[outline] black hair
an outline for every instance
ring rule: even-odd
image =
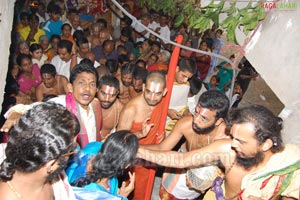
[[[104,85],[108,85],[108,86],[116,88],[118,92],[120,89],[120,84],[117,78],[111,75],[105,75],[100,79],[99,83],[99,87],[97,88],[100,88]]]
[[[122,175],[124,171],[128,166],[132,165],[135,159],[139,144],[137,138],[134,134],[127,130],[121,130],[111,134],[108,138],[107,138],[102,146],[101,150],[96,155],[92,162],[92,173],[87,174],[85,178],[80,178],[76,181],[74,185],[82,187],[90,183],[95,182],[103,178],[107,178],[118,177]]]
[[[73,44],[71,41],[67,40],[60,40],[58,44],[58,48],[62,49],[65,48],[69,54],[70,53],[72,52],[72,48]]]
[[[131,29],[128,27],[126,27],[121,30],[121,34],[122,36],[130,38],[131,36]]]
[[[28,20],[31,21],[34,19],[37,21],[39,21],[39,19],[37,15],[35,14],[31,14],[28,16]]]
[[[35,50],[42,49],[41,45],[36,43],[32,43],[34,44],[31,44],[29,48],[30,52],[34,52]]]
[[[185,58],[181,58],[183,59],[180,59],[178,63],[179,69],[181,71],[187,71],[193,74],[195,74],[197,70],[197,66],[193,59]]]
[[[55,76],[57,74],[55,66],[51,64],[43,64],[41,67],[40,72],[41,76],[43,74],[50,74],[51,76]]]
[[[219,118],[223,118],[225,119],[227,115],[229,107],[229,100],[227,96],[221,92],[217,90],[208,90],[201,94],[198,101],[198,105],[202,107],[202,108],[206,108],[211,110],[215,110],[216,111],[216,115],[215,117],[217,121]]]
[[[70,24],[66,23],[65,23],[61,26],[61,30],[65,29],[63,28],[67,26],[71,29],[69,30],[72,30],[72,26]]]
[[[90,59],[86,58],[83,58],[80,62],[79,64],[84,64],[94,67],[93,63]]]
[[[122,54],[118,56],[118,62],[119,64],[123,64],[125,62],[129,62],[130,60],[128,56],[123,54]]]
[[[188,80],[190,84],[190,91],[189,89],[190,94],[194,95],[198,94],[199,90],[200,91],[202,87],[202,80],[197,78],[197,77],[198,76],[194,75]]]
[[[73,141],[80,129],[79,123],[76,117],[61,105],[52,102],[52,103],[47,102],[36,105],[22,116],[17,123],[9,132],[9,139],[5,150],[6,158],[2,163],[0,169],[0,179],[3,181],[8,181],[12,179],[15,172],[20,171],[24,173],[29,173],[34,172],[42,167],[49,161],[60,158],[60,156],[74,149]]]
[[[148,71],[144,68],[143,68],[136,66],[133,71],[133,79],[138,80],[142,80],[144,84],[146,82],[147,74],[148,76]]]
[[[128,74],[132,74],[135,67],[135,64],[131,63],[128,63],[124,65],[121,69],[121,74],[123,75]]]
[[[95,76],[96,80],[97,87],[98,85],[98,74],[95,68],[93,68],[95,67],[84,63],[81,63],[76,65],[75,66],[71,72],[70,74],[70,78],[69,79],[71,84],[73,84],[76,79],[78,75],[79,74],[83,72],[90,73],[91,73]]]
[[[73,14],[77,14],[78,16],[79,13],[77,9],[75,8],[69,8],[68,11],[68,15]]]
[[[136,63],[136,65],[140,67],[138,64],[141,63],[143,66],[143,68],[146,68],[147,63],[145,63],[147,62],[142,59],[138,59],[135,63]]]
[[[48,4],[47,11],[49,13],[57,14],[61,14],[61,8],[56,4]]]
[[[60,42],[61,38],[59,35],[55,34],[53,34],[50,39],[50,42],[53,42],[54,39],[58,39]]]
[[[261,105],[254,104],[246,107],[240,108],[235,108],[231,110],[228,114],[227,121],[226,119],[227,124],[231,125],[235,124],[250,123],[254,125],[255,129],[255,136],[260,145],[268,139],[272,140],[273,144],[270,150],[274,153],[281,151],[283,148],[283,143],[281,133],[283,120],[281,118],[276,116],[269,110],[265,107]]]
[[[31,56],[26,54],[19,54],[17,57],[16,61],[19,66],[21,66],[22,62],[24,59],[28,59],[31,60]]]
[[[84,38],[81,38],[77,40],[76,39],[76,44],[79,48],[82,44],[89,44],[89,42],[87,38],[83,37]]]
[[[27,19],[28,21],[29,15],[27,12],[21,12],[19,16],[20,21],[21,20],[23,20]]]
[[[107,28],[107,21],[105,19],[101,18],[97,20],[97,23],[102,24],[103,24],[104,27]]]
[[[73,34],[73,37],[77,44],[77,41],[81,40],[82,38],[86,38],[84,34],[83,30],[75,30]]]
[[[118,61],[114,59],[108,59],[105,65],[107,66],[111,74],[113,74],[117,72],[118,68]]]

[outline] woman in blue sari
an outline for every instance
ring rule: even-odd
[[[66,170],[70,183],[75,186],[74,191],[77,199],[120,199],[125,200],[134,188],[135,175],[129,172],[130,182],[127,186],[124,181],[119,189],[118,186],[118,181],[117,177],[121,176],[126,168],[130,167],[133,163],[135,159],[138,147],[138,140],[136,136],[129,131],[122,130],[124,131],[117,131],[109,136],[104,143],[100,142],[92,142],[87,145],[75,156],[71,159],[71,163]]]

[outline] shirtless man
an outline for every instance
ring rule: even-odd
[[[101,135],[102,139],[105,139],[117,126],[119,119],[120,113],[123,107],[123,105],[117,98],[120,89],[119,85],[119,81],[114,77],[109,75],[105,75],[100,79],[99,84],[97,95],[97,96],[100,101],[102,110],[103,120],[103,125],[101,131]]]
[[[51,64],[45,64],[41,67],[40,71],[42,79],[42,83],[39,84],[36,89],[36,97],[37,101],[42,101],[46,96],[51,95],[57,95],[66,94],[68,91],[67,84],[69,83],[66,77],[57,74],[55,67]]]
[[[250,106],[234,110],[229,113],[228,121],[231,126],[231,132],[230,130],[231,139],[225,139],[219,140],[205,147],[190,152],[184,153],[140,149],[139,156],[144,159],[151,161],[163,166],[180,168],[200,166],[204,164],[212,164],[217,162],[225,168],[225,174],[220,180],[225,182],[225,199],[249,199],[253,200],[266,199],[299,199],[300,177],[300,152],[299,148],[290,144],[283,145],[281,136],[282,120],[274,115],[271,111],[260,105],[252,105]],[[201,110],[196,116],[201,116]],[[222,191],[221,187],[216,189]]]
[[[143,89],[143,86],[145,83],[147,76],[148,73],[146,69],[138,66],[137,65],[133,71],[133,77],[132,84],[129,88],[129,93],[131,98],[137,96],[142,93]]]
[[[183,136],[186,140],[179,151],[183,152],[190,151],[204,147],[216,140],[226,137],[225,132],[226,127],[224,120],[227,114],[229,107],[229,101],[226,95],[216,90],[211,90],[203,93],[200,97],[195,109],[195,113],[194,116],[189,115],[182,118],[178,121],[169,136],[163,140],[160,144],[154,145],[143,145],[144,148],[155,150],[164,151],[171,150],[178,144]],[[168,173],[167,170],[163,175],[162,182],[162,186],[160,190],[160,194],[161,198],[168,196],[166,199],[196,199],[200,194],[200,193],[188,188],[186,184],[186,170],[177,170],[176,172]],[[170,185],[174,186],[171,190]]]
[[[135,64],[127,64],[121,68],[121,75],[115,77],[119,80],[120,84],[120,93],[118,97],[121,103],[125,104],[124,105],[130,100],[129,87],[131,86],[132,82],[133,71],[135,66],[133,65]]]
[[[98,45],[100,45],[100,38],[99,40],[100,31],[104,28],[98,23],[93,23],[91,27],[91,36],[90,34],[87,38],[90,44],[91,44],[91,48],[95,48]]]
[[[139,139],[139,144],[155,144],[158,139],[158,129],[161,119],[161,112],[163,104],[162,99],[167,92],[166,88],[166,84],[165,75],[159,72],[155,71],[148,74],[146,81],[146,83],[143,88],[143,93],[139,95],[132,99],[126,104],[121,112],[119,123],[117,129],[120,130],[131,130]],[[149,174],[149,169],[141,166],[135,166],[134,170],[136,174],[136,178],[135,189],[133,195],[133,199],[139,200],[144,199],[145,195],[145,186],[147,185]]]

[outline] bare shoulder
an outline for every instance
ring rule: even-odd
[[[43,82],[42,82],[36,87],[36,91],[39,91],[37,90],[42,91],[44,88],[45,87]]]
[[[92,102],[95,103],[101,104],[100,103],[100,102],[98,98],[94,98]]]
[[[190,116],[186,116],[178,120],[175,126],[177,128],[181,128],[179,129],[185,130],[185,132],[190,130],[191,132],[192,130],[192,125],[193,117],[189,115]]]
[[[116,100],[116,104],[115,102],[114,106],[117,106],[118,110],[121,111],[123,109],[124,105],[125,104],[121,103],[117,98]]]
[[[140,95],[135,97],[131,99],[130,100],[130,101],[124,105],[124,108],[129,108],[133,109],[131,108],[135,108],[137,109],[138,107],[142,107],[143,105],[143,99],[141,98],[144,98]]]
[[[59,81],[62,82],[68,82],[68,80],[65,76],[61,75],[57,75]]]
[[[10,191],[10,188],[9,188],[7,183],[3,182],[0,182],[0,199],[3,200],[10,200],[15,198],[17,196],[13,196],[15,195]]]
[[[121,112],[124,113],[135,113],[137,108],[136,103],[134,101],[130,100],[129,102],[124,105],[125,104],[119,103],[123,105],[122,108]]]
[[[233,151],[231,147],[232,140],[229,138],[225,138],[217,140],[210,144],[211,145],[215,147],[219,147],[217,149],[221,151],[227,152],[229,151]]]

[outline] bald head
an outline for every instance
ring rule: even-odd
[[[165,76],[162,72],[158,71],[151,71],[148,75],[146,80],[146,84],[148,84],[152,82],[159,83],[165,87],[166,85],[166,80]]]
[[[144,99],[149,106],[156,106],[162,99],[165,95],[167,91],[166,86],[166,82],[165,75],[162,73],[158,71],[153,71],[149,73],[146,80],[146,83],[143,90],[144,91],[143,96],[144,94]]]

